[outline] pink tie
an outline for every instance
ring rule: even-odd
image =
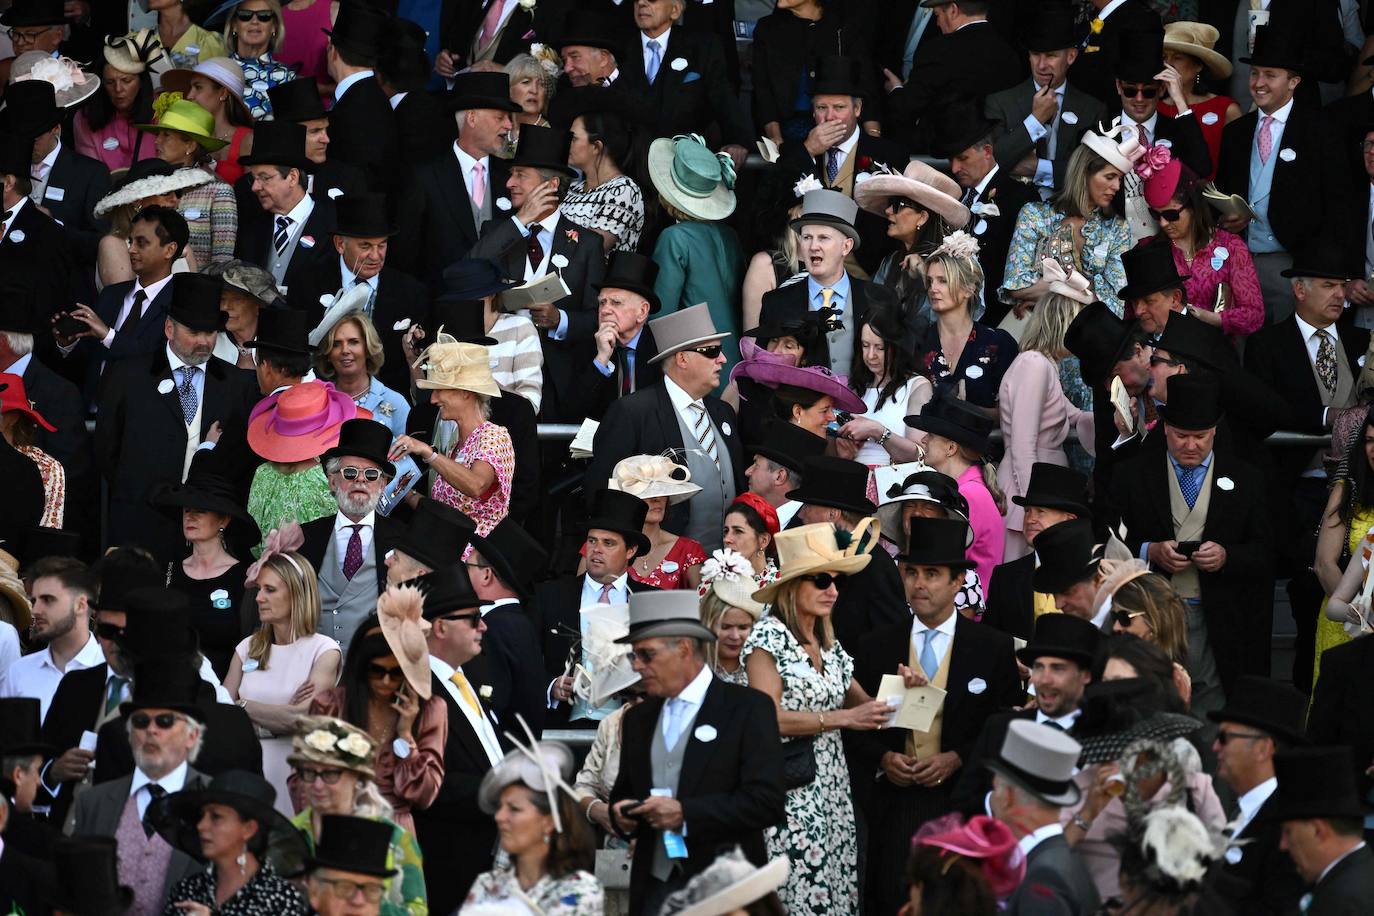
[[[481,208],[484,202],[486,189],[485,183],[484,167],[480,161],[474,164],[472,175],[472,185],[471,198],[475,207]]]
[[[504,4],[503,0],[491,0],[488,12],[484,20],[479,39],[479,47],[484,48],[490,44],[494,38],[500,24]]]
[[[1258,136],[1258,152],[1262,163],[1267,163],[1272,151],[1272,144],[1271,127],[1273,120],[1272,116],[1263,116]]]

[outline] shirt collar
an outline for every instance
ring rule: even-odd
[[[168,344],[165,348],[170,368],[174,372],[189,365],[176,354]],[[195,367],[205,372],[205,364],[203,363]]]
[[[165,286],[171,279],[173,275],[170,272],[167,276],[146,286],[142,286],[141,281],[136,279],[132,292],[137,292],[140,288],[144,291],[147,297],[150,302],[157,297]]]
[[[14,375],[22,376],[32,360],[32,353],[28,353],[16,359],[10,366],[5,368],[3,371]]]
[[[1077,708],[1057,718],[1052,718],[1039,709],[1036,710],[1035,719],[1037,724],[1042,724],[1055,723],[1067,731],[1071,730],[1080,714],[1082,710]]]
[[[680,413],[690,405],[696,403],[696,399],[694,399],[669,377],[666,374],[663,378],[664,384],[674,408]]]
[[[1202,460],[1197,467],[1201,469],[1205,474],[1212,460],[1214,452],[1209,452]],[[1169,455],[1170,462],[1175,472],[1179,473],[1185,470],[1193,470],[1191,469],[1186,469],[1175,459],[1173,455]]]
[[[857,124],[854,130],[838,147],[842,154],[841,158],[847,158],[850,152],[856,146],[861,132]]]
[[[50,153],[41,160],[37,165],[46,166],[48,171],[49,176],[51,173],[51,169],[62,148],[62,144],[60,138]]]
[[[341,512],[336,512],[336,523],[333,530],[337,533],[355,524],[358,524],[370,528],[375,526],[375,521],[376,515],[375,511],[369,512],[365,517],[357,522],[351,520]]]
[[[396,93],[389,97],[389,104],[393,111],[396,110],[399,105],[409,93],[405,91],[401,91]]]
[[[286,215],[293,221],[293,225],[298,225],[303,226],[314,208],[314,198],[308,193],[303,195],[301,199]]]
[[[356,276],[353,271],[349,269],[343,256],[340,254],[339,259],[342,284],[342,288],[349,288],[357,281]],[[369,279],[362,282],[369,286],[375,291],[379,278],[379,272]]]
[[[1159,115],[1157,111],[1149,118],[1142,122],[1137,122],[1123,109],[1121,112],[1121,124],[1127,126],[1133,125],[1144,128],[1148,133],[1152,141],[1157,140],[1156,131]]]
[[[672,699],[686,703],[694,707],[699,707],[703,701],[705,694],[709,688],[714,676],[710,666],[703,666],[702,670]]]
[[[627,590],[628,570],[615,579],[611,584],[612,591],[618,592]],[[602,589],[603,584],[592,578],[590,574],[584,574],[584,589],[593,589],[598,592]]]
[[[1099,11],[1097,15],[1098,19],[1103,20],[1107,19],[1116,9],[1126,2],[1126,0],[1110,0],[1110,2]]]
[[[447,681],[451,680],[456,670],[444,660],[431,654],[429,657],[429,665],[432,672],[436,677],[442,681]]]
[[[1335,322],[1323,329],[1320,329],[1313,325],[1308,323],[1295,312],[1294,317],[1301,334],[1304,343],[1308,342],[1316,334],[1318,330],[1325,330],[1332,338],[1334,342],[1339,340],[1338,335],[1338,331]]]
[[[1281,124],[1285,124],[1291,114],[1295,99],[1290,99],[1286,104],[1269,116]],[[1264,111],[1257,111],[1261,121],[1265,116]]]
[[[643,332],[643,326],[642,326],[631,339],[624,346],[632,351],[636,351]]]
[[[932,629],[936,632],[941,633],[953,638],[955,632],[956,618],[958,615],[957,610],[949,615],[945,620]],[[917,618],[913,614],[913,620],[912,633],[913,639],[917,636],[931,629],[925,625]]]
[[[489,160],[489,156],[484,156],[479,159],[475,159],[459,146],[456,140],[453,147],[456,156],[465,175],[470,174],[474,166],[480,162],[483,166],[484,170],[488,170]]]
[[[535,224],[541,232],[546,232],[552,235],[555,229],[561,214],[561,208],[556,208],[553,212]]]
[[[1018,843],[1023,856],[1027,856],[1042,842],[1055,836],[1062,835],[1063,829],[1059,823],[1055,822],[1043,826],[1021,838]]]
[[[980,200],[986,189],[994,179],[1000,167],[995,164],[992,168],[975,187],[975,194]]]
[[[156,780],[157,784],[165,789],[169,794],[181,791],[185,783],[188,770],[188,764],[184,759],[178,767],[160,779]],[[153,782],[141,769],[136,768],[133,774],[130,790],[130,797],[136,796],[143,787]]]
[[[1237,801],[1241,817],[1247,825],[1263,805],[1276,790],[1277,786],[1277,777],[1270,777],[1240,796]]]
[[[336,103],[341,99],[351,86],[362,80],[373,76],[374,72],[370,69],[357,72],[346,77],[337,84],[334,94]]]
[[[842,302],[849,298],[851,285],[848,272],[843,271],[839,280],[830,287]],[[824,287],[813,277],[808,274],[808,302],[820,296]]]
[[[641,49],[643,53],[648,53],[648,41],[653,40],[658,41],[660,48],[660,54],[665,53],[672,30],[671,24],[661,35],[651,39],[645,32],[641,31],[639,35],[641,43]]]
[[[484,616],[496,608],[509,604],[518,604],[520,599],[513,597],[499,598],[487,604],[480,605],[479,612]]]

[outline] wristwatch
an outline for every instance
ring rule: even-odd
[[[888,441],[892,436],[892,429],[885,429],[881,437],[877,440],[877,444],[881,447],[885,446]]]

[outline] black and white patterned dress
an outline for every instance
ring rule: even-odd
[[[307,916],[311,912],[300,892],[293,884],[276,874],[270,863],[264,862],[255,876],[236,893],[221,905],[216,904],[216,880],[213,863],[206,870],[183,879],[171,891],[163,916],[182,916],[183,911],[175,904],[186,902],[202,903],[218,916]]]
[[[584,191],[583,179],[576,179],[560,209],[570,220],[593,229],[610,232],[616,239],[614,251],[633,251],[637,249],[645,220],[643,196],[637,184],[627,176],[620,175],[590,191]]]

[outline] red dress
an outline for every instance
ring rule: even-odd
[[[1236,101],[1228,96],[1219,95],[1209,100],[1191,106],[1192,114],[1198,121],[1209,149],[1212,166],[1211,172],[1201,177],[1208,180],[1214,179],[1218,162],[1222,133],[1226,123],[1226,110]],[[1174,117],[1178,112],[1169,102],[1161,101],[1157,107],[1161,116]]]
[[[224,158],[215,162],[215,170],[220,179],[231,186],[245,173],[246,169],[239,161],[243,140],[252,132],[252,128],[240,126],[235,128],[233,136],[230,142],[228,151]]]
[[[633,562],[628,569],[629,576],[636,581],[645,584],[651,585],[661,590],[673,590],[685,588],[686,584],[682,579],[683,570],[687,567],[703,563],[708,557],[701,543],[687,537],[679,536],[665,556],[662,562],[646,576],[641,576]]]

